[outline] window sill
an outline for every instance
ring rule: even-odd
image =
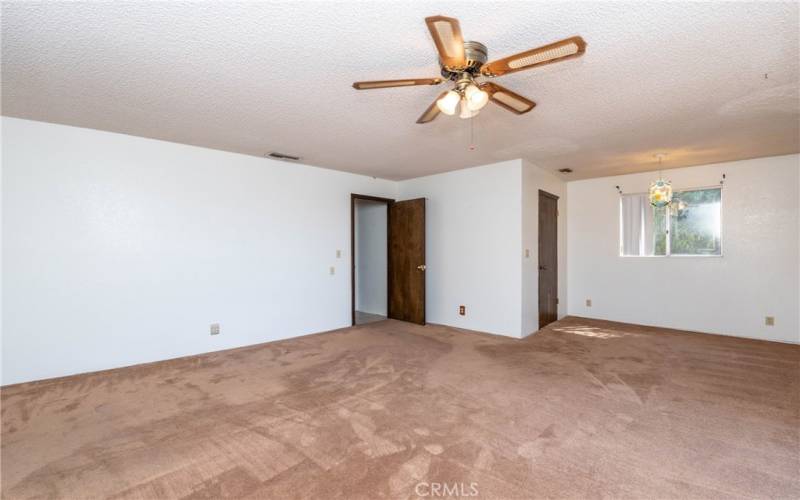
[[[646,259],[659,258],[657,259],[670,258],[686,259],[699,258],[703,259],[714,258],[723,258],[725,254],[715,255],[683,255],[678,254],[674,255],[619,255],[620,258],[629,259]]]

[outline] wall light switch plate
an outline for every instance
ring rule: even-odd
[[[586,299],[586,305],[587,307],[591,307],[592,305],[592,300],[590,299]]]
[[[772,316],[766,316],[765,318],[765,322],[766,326],[774,326],[775,324],[775,318]]]
[[[337,249],[336,252],[336,258],[341,258],[342,252],[342,251]]]
[[[220,324],[218,323],[212,323],[210,326],[210,335],[216,335],[220,334]]]
[[[332,265],[329,269],[329,274],[331,275],[335,275],[335,267],[333,266]]]
[[[525,258],[530,258],[530,249],[525,249]]]

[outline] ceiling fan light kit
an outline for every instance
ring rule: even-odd
[[[416,122],[421,124],[430,122],[440,114],[453,115],[457,112],[461,119],[473,118],[490,101],[515,114],[523,114],[532,110],[537,103],[492,82],[480,82],[478,78],[492,78],[580,56],[585,52],[586,42],[579,36],[570,38],[488,63],[488,49],[482,43],[463,40],[458,19],[441,16],[433,16],[425,19],[438,53],[442,78],[409,79],[356,82],[352,85],[356,90],[425,85],[437,85],[446,80],[453,82],[453,88],[441,94],[425,111]]]
[[[480,89],[471,76],[465,73],[456,83],[455,88],[445,93],[443,97],[437,99],[436,103],[439,110],[446,115],[454,115],[456,111],[460,106],[459,118],[470,118],[474,116],[488,103],[489,99],[488,93]]]

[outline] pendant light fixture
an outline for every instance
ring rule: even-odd
[[[661,171],[663,157],[666,156],[666,153],[659,153],[654,156],[658,159],[659,167],[659,179],[650,183],[649,196],[649,200],[651,205],[656,208],[663,208],[669,205],[672,201],[673,196],[671,182],[664,180]]]

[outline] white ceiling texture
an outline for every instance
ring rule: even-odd
[[[259,156],[271,150],[301,156],[303,163],[391,179],[402,179],[521,157],[547,169],[572,168],[574,179],[656,169],[653,153],[668,152],[666,168],[800,152],[800,55],[798,3],[536,2],[92,2],[15,2],[2,3],[2,111],[4,115],[117,132]],[[442,114],[432,123],[418,126],[416,119],[443,89],[443,85],[356,91],[350,85],[355,80],[439,77],[435,50],[423,18],[440,14],[459,18],[465,39],[486,43],[491,60],[579,34],[588,44],[585,56],[499,78],[495,81],[537,102],[535,110],[519,117],[490,103],[473,122]],[[469,149],[471,132],[477,149]]]

